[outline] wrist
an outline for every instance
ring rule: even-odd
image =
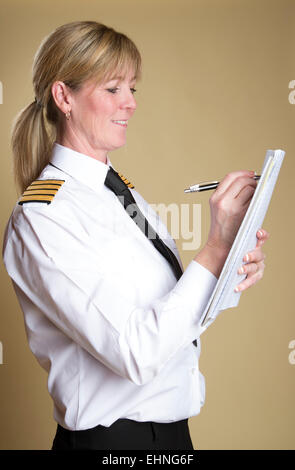
[[[230,248],[226,247],[222,247],[213,245],[207,242],[204,247],[196,256],[194,260],[206,268],[215,275],[218,279],[221,272],[229,252]]]

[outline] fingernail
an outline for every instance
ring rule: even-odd
[[[243,274],[244,272],[244,267],[243,266],[239,268],[238,272],[239,274]]]
[[[249,256],[247,253],[244,257],[244,261],[247,262],[249,261]]]
[[[235,287],[234,291],[237,292],[239,292],[239,287],[237,287],[239,286]]]
[[[263,233],[260,229],[258,232],[260,236],[263,236]]]

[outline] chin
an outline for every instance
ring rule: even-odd
[[[110,150],[114,150],[118,149],[122,147],[126,144],[126,140],[118,142],[115,144],[113,144],[112,148],[108,149]]]

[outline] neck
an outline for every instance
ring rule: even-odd
[[[69,134],[65,133],[64,135],[57,135],[56,140],[57,143],[64,146],[69,148],[75,151],[91,157],[102,162],[106,164],[107,162],[107,151],[93,148],[91,145],[83,136],[78,138],[75,134]]]

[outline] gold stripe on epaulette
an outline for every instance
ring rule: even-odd
[[[121,173],[118,173],[118,174],[122,180],[129,188],[134,189],[134,185],[127,180]]]
[[[43,188],[41,189],[37,188],[39,189],[34,189],[26,190],[24,191],[23,196],[28,195],[40,194],[44,194],[55,195],[57,191],[57,189],[48,188],[44,189]]]
[[[53,184],[61,186],[64,182],[66,180],[58,180],[52,179],[48,179],[46,180],[36,180],[31,183],[31,185],[48,184]]]
[[[61,185],[47,184],[41,185],[37,184],[39,185],[31,185],[28,187],[27,187],[25,191],[33,190],[36,191],[44,189],[56,190],[60,189]]]
[[[47,180],[35,180],[27,187],[18,203],[21,205],[28,202],[37,202],[50,204],[53,199],[60,188],[64,184],[65,180],[59,180],[49,179]]]

